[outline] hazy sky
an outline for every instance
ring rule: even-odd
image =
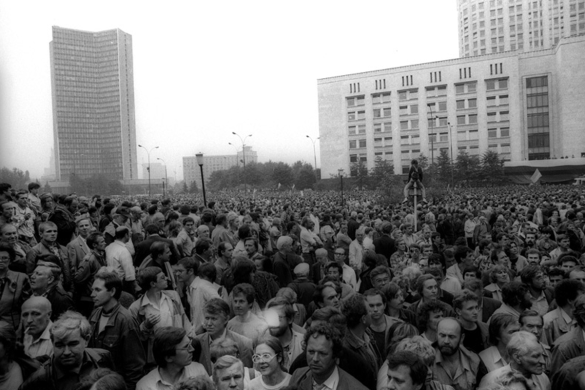
[[[151,156],[151,162],[159,157],[167,161],[169,174],[182,180],[182,157],[200,152],[207,154],[233,154],[236,150],[227,143],[242,144],[232,131],[242,135],[253,134],[247,141],[258,153],[259,162],[271,160],[292,163],[300,159],[313,164],[313,148],[306,136],[318,137],[317,79],[346,74],[454,58],[458,57],[457,12],[455,0],[305,1],[110,1],[0,0],[0,166],[29,170],[33,178],[40,177],[48,165],[53,139],[49,44],[52,39],[52,26],[90,31],[98,31],[119,28],[133,37],[133,48],[137,143],[150,147],[160,146]],[[146,153],[139,147],[138,162],[146,162]],[[317,163],[319,167],[319,141],[317,141]]]

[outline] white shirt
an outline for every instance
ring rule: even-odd
[[[267,385],[264,381],[262,375],[258,376],[251,380],[248,386],[248,390],[278,390],[288,385],[292,376],[286,372],[284,379],[279,383],[275,385]]]
[[[204,314],[203,310],[206,303],[213,298],[221,298],[216,287],[210,282],[197,276],[188,288],[187,292],[191,311],[191,320],[194,330],[203,325],[204,318]]]
[[[339,382],[339,371],[337,365],[336,365],[332,374],[322,383],[323,387],[324,385],[323,390],[337,390],[337,389]],[[313,387],[314,389],[317,384],[313,379]]]
[[[50,336],[50,330],[53,323],[49,321],[45,329],[38,339],[34,340],[32,335],[26,333],[23,340],[24,347],[24,351],[26,355],[32,358],[36,358],[42,356],[47,356],[51,357],[53,354],[53,347],[52,342]]]
[[[156,367],[141,379],[136,385],[136,390],[171,390],[174,388],[174,384],[168,383],[162,379],[158,367]],[[199,363],[193,361],[190,365],[186,366],[180,378],[177,382],[177,384],[189,378],[192,378],[201,375],[208,375],[204,367]]]
[[[345,264],[343,264],[342,269],[343,269],[343,273],[342,277],[343,281],[357,291],[357,280],[355,271],[352,268]]]
[[[127,281],[133,281],[136,279],[135,275],[135,271],[132,260],[132,256],[126,247],[121,241],[116,240],[105,248],[106,255],[106,260],[108,267],[113,267],[120,279]]]

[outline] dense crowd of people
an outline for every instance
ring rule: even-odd
[[[38,183],[19,190],[0,182],[0,390],[72,389],[119,390],[291,390],[420,390],[585,389],[585,193],[576,186],[546,186],[461,189],[413,207],[409,202],[389,204],[381,194],[367,191],[333,192],[217,192],[207,205],[195,194],[158,198],[114,197],[40,194]]]

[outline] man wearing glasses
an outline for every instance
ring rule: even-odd
[[[199,363],[192,361],[194,348],[184,329],[170,326],[160,328],[156,330],[153,344],[153,353],[157,366],[139,381],[136,386],[136,390],[172,390],[176,384],[188,378],[203,375],[208,376],[205,368]]]

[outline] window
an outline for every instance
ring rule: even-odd
[[[471,115],[469,115],[469,124],[476,124],[477,122],[477,115],[475,114]]]
[[[408,130],[408,121],[402,121],[401,120],[400,125],[401,130]]]
[[[349,148],[352,149],[356,149],[356,145],[357,141],[355,140],[350,140],[349,143]]]
[[[366,132],[366,125],[364,124],[360,124],[362,125],[358,125],[358,133],[361,134],[365,134]]]
[[[413,114],[417,114],[418,112],[418,105],[411,105],[410,108],[410,113]]]
[[[400,111],[400,115],[408,115],[408,106],[401,106],[399,107]]]
[[[418,119],[414,119],[412,120],[411,121],[411,129],[418,129],[419,127],[419,121]]]
[[[383,117],[390,117],[391,115],[391,108],[389,107],[387,107],[382,109],[382,113]]]
[[[501,112],[500,113],[500,121],[508,121],[509,119],[509,112],[507,111],[503,111]]]
[[[446,111],[447,109],[447,102],[445,101],[443,101],[438,103],[438,111]]]
[[[372,97],[372,103],[375,104],[385,103],[390,102],[390,98],[391,94],[389,93],[381,93],[377,94],[373,94]]]
[[[360,141],[359,139],[359,147],[362,148],[366,148],[366,141],[365,139],[361,139]]]
[[[456,85],[456,94],[461,94],[465,93],[465,88],[464,84],[458,84],[460,85]]]
[[[457,99],[456,104],[457,109],[465,109],[465,100],[458,100]]]
[[[381,116],[381,111],[383,110],[379,109],[374,109],[373,112],[373,117],[376,118],[381,118],[382,114]]]
[[[458,125],[462,125],[466,124],[465,117],[465,115],[461,115],[463,116],[457,116],[457,123]]]
[[[377,147],[381,147],[383,146],[382,142],[382,138],[374,138],[374,146]]]
[[[447,95],[447,87],[445,86],[439,86],[437,89],[437,96],[443,96]]]
[[[363,96],[357,96],[355,97],[348,97],[347,100],[346,98],[348,107],[364,105],[365,97]]]
[[[458,131],[457,136],[457,140],[460,141],[466,141],[467,139],[467,132],[465,131]]]
[[[407,92],[405,91],[400,91],[399,94],[399,100],[402,101],[407,100]]]
[[[468,84],[467,85],[468,89],[468,93],[472,93],[476,92],[476,83],[470,83]]]
[[[446,117],[442,117],[440,118],[439,119],[439,126],[446,126],[448,125],[448,121]]]
[[[387,122],[383,123],[383,128],[384,132],[390,132],[392,131],[392,127],[391,122]]]
[[[509,103],[508,95],[502,95],[499,97],[499,101],[500,105],[508,105]]]
[[[348,112],[348,121],[352,121],[356,120],[356,112]]]
[[[487,113],[488,120],[486,121],[491,122],[496,122],[496,113],[494,112],[492,113]]]
[[[477,106],[477,99],[469,99],[468,102],[468,108],[476,108]]]
[[[509,132],[509,128],[505,127],[507,128],[501,128],[500,131],[500,137],[508,137],[510,136]]]
[[[409,136],[401,136],[401,145],[408,145],[409,143]]]
[[[469,133],[469,140],[477,140],[479,139],[478,130],[470,130]]]
[[[357,119],[360,120],[365,119],[365,111],[358,111],[357,114]]]
[[[349,135],[353,135],[357,134],[357,126],[348,126],[348,131]]]
[[[488,129],[488,138],[497,138],[497,129]]]
[[[492,97],[487,97],[487,106],[489,107],[496,106],[496,97],[494,96]]]
[[[496,88],[495,85],[495,80],[489,80],[487,81],[486,82],[486,90],[494,90]]]
[[[382,132],[382,124],[380,123],[374,123],[373,129],[374,127],[374,133],[378,133]]]
[[[508,80],[506,79],[500,79],[499,82],[499,89],[507,89],[508,87]]]

